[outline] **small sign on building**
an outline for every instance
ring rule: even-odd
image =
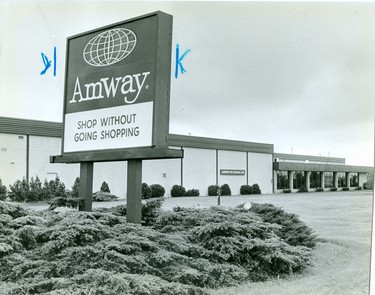
[[[245,175],[245,170],[233,169],[220,169],[220,175],[226,175],[237,176],[241,176]]]

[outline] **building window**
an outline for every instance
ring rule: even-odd
[[[329,188],[333,187],[333,172],[324,172],[324,188]]]
[[[305,186],[305,179],[304,172],[294,172],[293,175],[293,189],[298,189],[303,186]]]
[[[358,173],[350,173],[350,186],[353,187],[358,187]]]
[[[277,189],[288,189],[288,172],[286,171],[277,171]]]
[[[311,172],[310,177],[310,187],[313,188],[319,188],[321,187],[320,178],[320,172],[313,172],[315,171]]]
[[[337,174],[338,182],[338,186],[339,188],[347,186],[346,185],[346,177],[345,172],[338,172]]]

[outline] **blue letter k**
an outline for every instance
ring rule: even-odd
[[[186,71],[181,62],[184,58],[191,50],[189,49],[184,52],[181,56],[180,58],[179,53],[179,44],[176,44],[176,61],[175,74],[175,78],[178,78],[178,70],[180,67],[181,73],[182,74],[184,74]]]

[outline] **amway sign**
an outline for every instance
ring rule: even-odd
[[[98,151],[139,147],[163,146],[168,131],[169,119],[169,91],[172,17],[163,13],[157,12],[93,31],[68,38],[67,55],[67,64],[64,103],[64,126],[63,153]]]

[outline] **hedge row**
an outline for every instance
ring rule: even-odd
[[[35,202],[44,201],[50,203],[53,207],[66,206],[75,208],[80,205],[81,200],[79,197],[79,177],[76,178],[71,190],[66,189],[65,184],[57,177],[53,180],[41,182],[37,175],[34,180],[33,176],[29,182],[24,178],[21,180],[17,180],[14,184],[9,186],[9,191],[0,179],[0,200],[4,201],[8,198],[13,201],[20,202]],[[100,190],[93,194],[93,201],[111,201],[116,200],[119,198],[111,193],[107,182],[103,181]]]

